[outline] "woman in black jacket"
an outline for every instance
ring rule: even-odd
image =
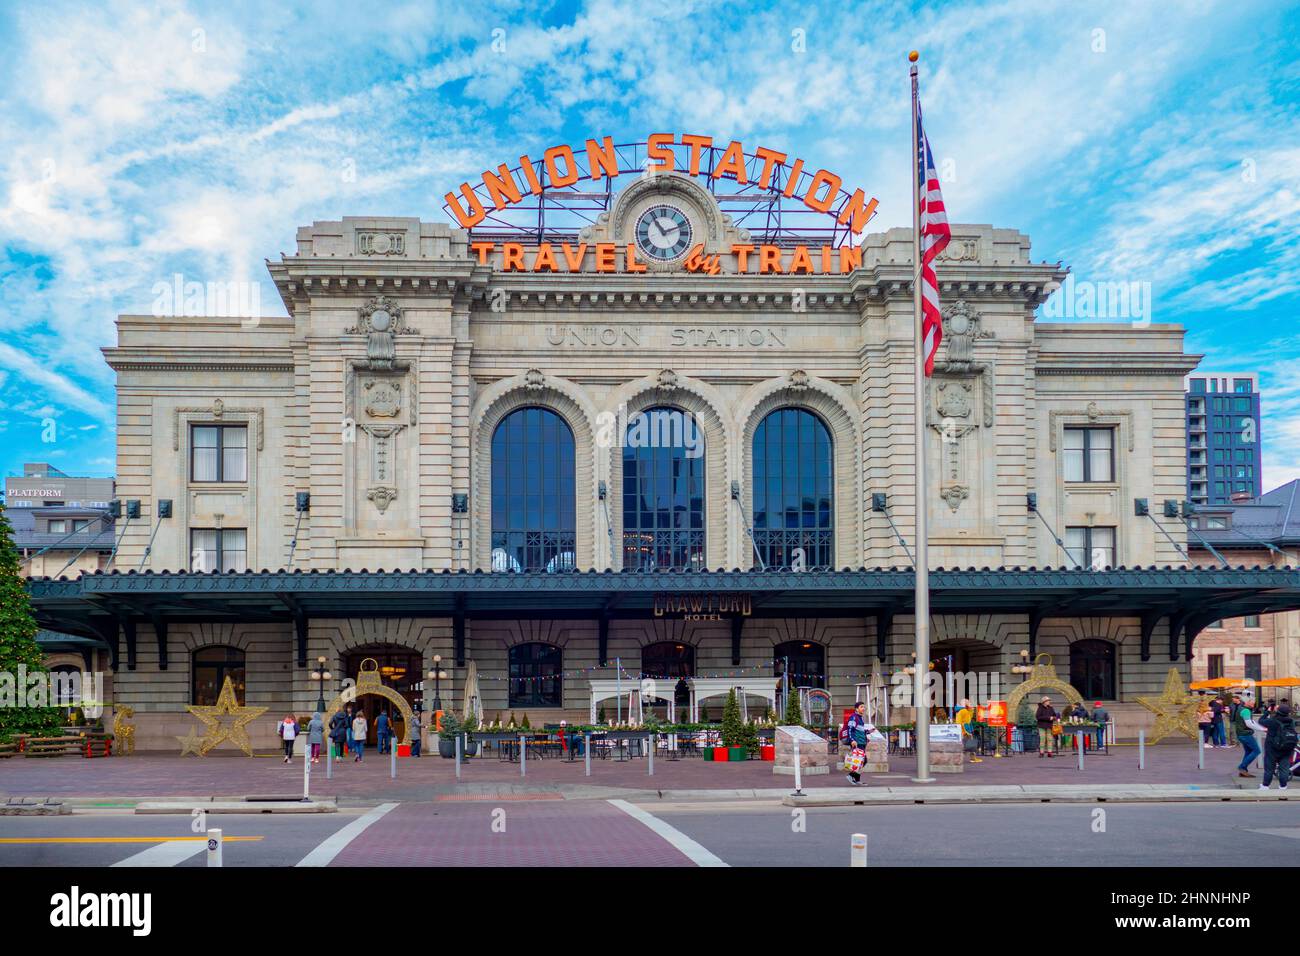
[[[1039,758],[1046,756],[1055,757],[1056,739],[1052,732],[1052,728],[1059,716],[1052,706],[1049,697],[1045,696],[1041,700],[1036,711],[1036,720],[1039,732]]]

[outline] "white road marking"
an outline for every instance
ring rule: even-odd
[[[363,816],[355,820],[328,837],[296,865],[300,867],[325,867],[366,829],[396,807],[399,803],[385,803],[371,810]]]
[[[207,840],[184,841],[170,841],[158,844],[115,863],[114,867],[173,867],[200,853],[207,852]]]
[[[729,867],[726,863],[703,846],[675,828],[646,811],[621,799],[611,799],[607,802],[631,816],[652,830],[697,865],[701,867]]]

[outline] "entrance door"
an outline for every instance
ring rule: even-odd
[[[402,695],[413,709],[420,692],[414,686],[421,681],[421,654],[408,648],[386,645],[353,650],[344,658],[344,675],[355,680],[363,661],[371,658],[377,662],[382,682]],[[358,697],[354,704],[354,711],[358,706],[366,716],[368,727],[366,744],[377,745],[376,721],[380,713],[387,713],[395,740],[402,740],[405,732],[405,722],[397,707],[384,698],[373,695]]]

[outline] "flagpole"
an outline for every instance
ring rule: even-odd
[[[914,401],[915,541],[915,656],[913,680],[917,766],[914,782],[925,783],[932,782],[929,759],[929,733],[930,713],[926,696],[930,658],[929,633],[928,552],[928,497],[925,448],[926,444],[924,387],[925,379],[922,323],[920,181],[921,152],[918,116],[918,52],[909,53],[912,107],[913,265],[914,337]]]

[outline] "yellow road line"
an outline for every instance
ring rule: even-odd
[[[159,843],[196,841],[206,841],[207,836],[183,836],[179,837],[157,836],[134,836],[130,837],[42,837],[20,838],[0,838],[0,845],[21,844],[118,844]],[[223,842],[240,842],[261,841],[263,836],[223,836]]]

